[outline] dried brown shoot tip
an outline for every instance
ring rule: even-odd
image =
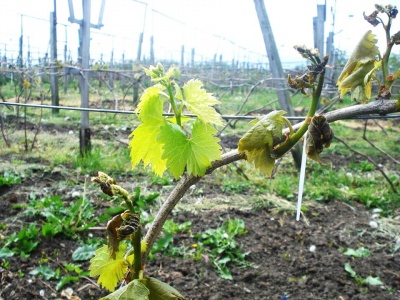
[[[116,181],[105,173],[98,171],[98,172],[97,176],[91,178],[91,181],[99,184],[101,189],[103,192],[104,193],[110,196],[114,196],[113,186],[112,188],[112,186],[116,184]]]

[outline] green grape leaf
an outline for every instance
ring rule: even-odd
[[[139,280],[133,280],[128,284],[117,290],[111,294],[106,296],[106,297],[101,298],[100,300],[129,300],[133,299],[138,300],[151,300],[151,298],[149,298],[149,289]]]
[[[211,166],[212,161],[221,159],[221,148],[218,143],[219,139],[213,136],[217,132],[214,127],[197,119],[193,125],[193,128],[190,137],[187,137],[183,130],[178,125],[167,122],[161,127],[158,137],[158,142],[163,143],[163,152],[162,159],[166,160],[166,164],[169,170],[176,179],[182,175],[186,167],[188,173],[197,176],[204,176],[207,168]]]
[[[149,300],[184,300],[184,298],[177,290],[166,283],[163,282],[157,279],[150,277],[148,277],[141,280],[145,285],[148,289],[150,291]]]
[[[207,93],[203,86],[203,84],[200,80],[192,79],[186,83],[183,87],[183,95],[181,90],[176,88],[176,98],[182,101],[185,106],[192,112],[197,115],[199,119],[206,123],[213,124],[219,126],[223,124],[222,120],[221,115],[217,112],[213,106],[220,103],[211,93]]]
[[[162,157],[162,144],[159,143],[156,138],[161,126],[164,124],[164,119],[162,115],[163,111],[163,100],[160,95],[161,87],[154,87],[154,86],[147,89],[145,93],[141,96],[141,101],[138,107],[140,111],[139,117],[143,123],[141,124],[134,130],[130,136],[132,138],[129,145],[131,149],[130,153],[132,165],[133,168],[142,161],[145,166],[150,165],[154,173],[161,177],[166,168],[166,161],[160,157]]]
[[[371,92],[371,86],[368,85],[376,69],[380,67],[375,60],[379,53],[378,47],[376,46],[377,40],[370,29],[363,37],[351,55],[338,79],[337,83],[340,94],[340,98],[349,91],[353,91],[352,98],[359,102],[365,103],[369,100]],[[356,90],[356,87],[363,87]]]
[[[159,102],[163,103],[163,99],[160,97],[160,93],[165,89],[159,84],[155,85],[150,87],[145,90],[141,97],[138,105],[134,112],[139,113],[140,120],[143,122],[150,120],[155,117],[161,118],[163,112],[161,104],[161,110],[157,104],[157,109],[153,111],[153,105]]]
[[[100,248],[95,252],[95,256],[90,260],[91,264],[89,268],[90,276],[94,277],[99,276],[98,283],[111,292],[114,291],[119,281],[121,281],[128,269],[128,262],[124,258],[127,246],[126,244],[121,243],[115,259],[111,258],[108,251],[108,246],[106,245]]]
[[[275,162],[275,159],[271,156],[273,150],[274,138],[281,138],[283,126],[289,121],[283,116],[286,112],[280,110],[278,111],[274,111],[261,118],[239,141],[238,146],[238,151],[246,153],[247,161],[254,163],[255,167],[267,175],[271,177]]]
[[[256,168],[268,176],[271,176],[275,165],[275,159],[271,157],[272,148],[273,147],[269,148],[266,144],[265,147],[254,149],[249,151],[245,151],[246,153],[246,157],[247,161],[251,163],[252,162]]]

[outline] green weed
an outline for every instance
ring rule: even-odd
[[[41,229],[43,237],[52,237],[60,233],[61,233],[68,237],[74,237],[77,232],[86,230],[88,228],[95,225],[97,222],[94,216],[94,209],[88,199],[82,197],[73,202],[67,207],[63,202],[60,196],[45,197],[38,200],[35,195],[31,195],[29,202],[24,214],[28,216],[41,216],[46,220]]]
[[[29,274],[35,276],[42,275],[45,280],[58,280],[56,287],[57,291],[61,290],[66,284],[71,283],[77,282],[81,276],[88,276],[89,273],[81,269],[80,265],[75,264],[71,263],[63,263],[62,268],[58,268],[53,270],[48,266],[42,265],[32,270]]]
[[[371,254],[370,250],[363,247],[361,247],[355,250],[350,248],[348,248],[344,251],[343,252],[344,255],[351,256],[357,258],[365,257],[369,257]]]
[[[21,183],[21,176],[20,176],[16,174],[5,171],[7,172],[2,173],[4,174],[0,174],[0,187],[3,186],[10,186],[16,184]]]
[[[236,241],[235,238],[246,233],[244,221],[240,219],[233,219],[235,220],[228,219],[221,227],[214,229],[208,229],[203,233],[194,236],[198,241],[198,247],[199,251],[208,256],[215,270],[222,278],[232,280],[233,278],[229,269],[229,264],[234,264],[240,267],[243,267],[251,265],[244,258],[251,252],[242,252],[240,247]]]
[[[173,257],[191,257],[196,252],[196,248],[185,245],[177,246],[179,247],[173,245],[174,237],[178,233],[182,234],[184,232],[191,234],[191,222],[189,221],[179,224],[170,219],[165,222],[163,228],[164,235],[159,239],[155,243],[152,249],[150,259],[155,253],[160,252],[164,255],[167,255]]]
[[[377,286],[378,285],[383,285],[383,283],[380,279],[379,277],[375,277],[369,276],[365,277],[365,278],[359,275],[354,271],[349,263],[346,263],[344,266],[345,271],[348,272],[351,277],[355,279],[356,283],[360,286],[369,285]]]
[[[4,244],[0,251],[0,258],[7,258],[15,255],[19,255],[27,258],[31,252],[35,250],[39,243],[38,236],[40,229],[36,223],[31,223],[29,226],[25,225],[20,232],[17,233],[13,232],[9,237],[5,238]]]

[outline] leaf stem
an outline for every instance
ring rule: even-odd
[[[382,22],[385,31],[386,39],[386,43],[387,47],[382,59],[382,67],[383,79],[385,87],[387,87],[387,78],[389,75],[389,60],[392,48],[394,44],[391,40],[390,36],[390,32],[392,20],[392,19],[389,15],[389,19],[387,24],[386,25]]]
[[[167,89],[169,97],[170,103],[174,112],[176,120],[177,125],[181,126],[181,112],[177,107],[175,101],[175,99],[172,92],[172,89],[170,81],[168,81],[165,85],[165,86]]]
[[[275,157],[281,157],[285,154],[297,143],[307,130],[312,118],[315,114],[318,102],[320,98],[322,90],[324,79],[325,71],[325,67],[318,76],[318,83],[316,88],[312,94],[312,100],[310,108],[307,115],[307,118],[300,128],[294,133],[289,136],[287,140],[279,145],[274,149],[273,153]]]

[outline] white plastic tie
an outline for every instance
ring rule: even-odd
[[[299,182],[298,199],[297,206],[296,221],[300,220],[301,209],[303,193],[304,189],[305,173],[307,156],[306,153],[306,141],[307,131],[303,136],[303,147],[301,165]]]

